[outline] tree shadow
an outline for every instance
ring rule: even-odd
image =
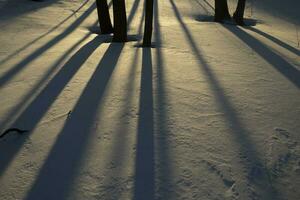
[[[271,65],[279,72],[298,88],[300,87],[300,74],[299,70],[289,63],[279,55],[274,52],[270,49],[264,44],[246,32],[240,28],[239,27],[227,26],[223,26],[232,33],[243,42],[252,49],[259,55],[267,62]]]
[[[6,115],[6,117],[1,119],[0,130],[4,130],[4,129],[9,127],[9,123],[11,123],[12,119],[16,118],[20,113],[25,108],[39,90],[44,87],[47,81],[58,69],[67,57],[81,44],[90,37],[90,34],[87,34],[81,39],[77,42],[64,53],[52,66],[50,66],[46,73],[43,76],[24,96],[20,98],[19,103],[10,110],[9,111]]]
[[[152,69],[152,63],[151,48],[143,48],[142,62],[141,83],[138,126],[137,133],[137,144],[136,151],[135,172],[134,195],[134,200],[138,200],[142,199],[147,200],[153,200],[154,198],[154,146],[153,103]]]
[[[256,149],[255,145],[249,136],[250,132],[246,128],[238,116],[238,113],[234,107],[234,106],[226,96],[224,90],[215,74],[211,69],[204,57],[202,56],[200,48],[196,44],[196,42],[190,31],[186,25],[183,21],[180,13],[176,5],[173,0],[169,0],[172,6],[175,15],[194,53],[194,56],[197,58],[201,72],[205,75],[210,86],[217,103],[219,107],[225,115],[225,119],[229,129],[231,130],[233,140],[236,144],[240,153],[239,155],[241,162],[244,166],[242,167],[246,170],[245,179],[248,185],[252,184],[259,188],[259,189],[267,199],[278,199],[279,195],[277,191],[273,188],[268,178],[268,173],[261,158],[260,159],[259,154]]]
[[[128,25],[128,29],[130,29],[131,25],[131,23],[134,17],[138,7],[140,3],[140,0],[134,0],[134,2],[130,11],[130,15],[129,13],[127,20]]]
[[[173,173],[172,162],[170,153],[169,140],[169,131],[167,123],[168,113],[166,107],[169,101],[165,84],[165,64],[161,47],[163,45],[160,21],[159,16],[159,9],[158,0],[154,1],[154,29],[155,61],[155,75],[156,79],[155,98],[155,129],[155,167],[156,165],[155,174],[157,182],[155,182],[155,191],[159,194],[160,198],[165,200],[172,199],[172,195],[175,195],[170,192],[169,187],[172,187],[171,180]]]
[[[89,15],[93,12],[96,7],[94,2],[80,17],[61,33],[57,36],[32,53],[20,62],[14,66],[9,69],[5,74],[0,77],[0,88],[2,87],[12,78],[25,67],[31,62],[37,58],[64,38],[75,30]]]
[[[209,9],[213,11],[208,11],[210,10],[206,8],[208,7],[206,7],[201,3],[197,0],[194,0],[194,2],[198,4],[207,14],[207,16],[212,16],[213,18],[214,12],[214,8],[209,6],[211,8]],[[203,2],[205,2],[204,0]]]
[[[15,56],[29,47],[41,39],[48,35],[52,32],[59,28],[59,27],[70,19],[79,11],[90,1],[88,0],[87,0],[81,4],[77,9],[73,11],[73,13],[60,22],[49,30],[36,38],[20,48],[13,53],[7,56],[7,57],[0,61],[0,65],[6,62],[11,59],[11,58]]]
[[[272,2],[274,1],[272,0],[265,0],[263,1],[259,1],[255,2],[255,8],[261,10],[263,10],[264,13],[267,13],[273,16],[282,20],[284,20],[290,23],[292,23],[299,26],[300,25],[299,14],[300,1],[291,0],[287,0],[283,3],[279,1]]]
[[[214,6],[210,4],[207,0],[203,0],[203,2],[207,4],[207,6],[209,6],[214,12]]]
[[[49,0],[41,2],[35,2],[31,0],[6,0],[6,1],[0,8],[1,17],[2,19],[5,18],[9,19],[14,18],[27,13],[36,11],[37,10],[51,5],[58,2],[60,0]]]
[[[70,118],[67,120],[41,169],[37,178],[26,198],[27,200],[36,199],[66,199],[79,168],[82,162],[84,153],[87,148],[89,139],[95,130],[93,128],[95,122],[96,116],[100,116],[102,112],[101,102],[104,97],[105,92],[111,76],[115,68],[124,45],[124,44],[111,43],[92,76],[75,106]]]
[[[209,15],[202,14],[194,16],[194,19],[199,22],[205,22],[218,23],[230,25],[235,25],[237,26],[236,22],[233,19],[224,21],[222,22],[216,22],[214,21],[214,17],[213,15]],[[252,27],[257,25],[258,24],[262,24],[263,22],[259,20],[251,18],[244,18],[244,23],[246,24],[242,26],[245,27]]]
[[[75,53],[61,69],[52,79],[48,84],[23,111],[12,124],[12,127],[17,127],[26,130],[33,131],[42,118],[46,113],[50,107],[71,79],[84,63],[88,58],[99,46],[103,41],[97,37],[85,44],[85,45]],[[8,144],[7,147],[4,142],[0,147],[0,151],[6,153],[1,156],[0,163],[0,175],[4,173],[5,169],[9,166],[9,164],[24,144],[29,138],[30,134],[25,134],[12,144]]]
[[[300,50],[286,43],[271,35],[267,33],[253,27],[247,27],[246,29],[254,32],[266,38],[280,46],[284,48],[297,55],[298,56],[300,56]]]
[[[119,111],[120,115],[117,120],[121,125],[116,128],[116,132],[111,149],[111,152],[108,157],[111,158],[110,161],[112,163],[117,163],[118,169],[105,176],[104,184],[108,187],[114,184],[114,177],[121,177],[125,175],[124,168],[126,168],[125,163],[128,155],[126,155],[128,148],[128,137],[130,133],[130,126],[127,121],[133,116],[127,114],[132,112],[133,107],[132,106],[134,99],[135,91],[136,71],[138,68],[140,53],[140,49],[136,48],[134,50],[134,56],[131,64],[130,65],[129,74],[126,81],[124,83],[124,91],[126,91],[126,95],[124,98],[124,102],[120,108],[122,109]],[[113,193],[109,190],[104,196],[109,198],[111,200],[117,200],[121,199],[122,192],[113,192]],[[144,17],[144,11],[138,28],[138,34],[139,36],[142,32]],[[114,190],[121,191],[123,185],[121,184],[117,186],[114,185]]]

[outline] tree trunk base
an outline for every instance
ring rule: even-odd
[[[112,42],[115,43],[123,43],[128,42],[128,39],[125,39],[113,38]]]
[[[107,2],[107,0],[96,0],[97,9],[99,25],[100,25],[100,33],[103,34],[108,34],[113,33],[113,29],[112,24],[110,18],[109,12],[109,8]]]
[[[123,43],[128,41],[127,34],[127,20],[126,13],[125,0],[113,0],[113,8],[114,26],[114,31],[113,42],[119,43]]]
[[[233,16],[233,18],[237,24],[237,25],[244,26],[245,24],[243,19],[244,17],[244,12],[245,8],[246,0],[239,0],[238,3],[236,10]]]
[[[243,18],[244,17],[239,17],[235,14],[237,13],[234,13],[233,18],[237,25],[241,26],[245,26],[245,24]]]
[[[231,15],[230,17],[227,1],[228,0],[215,0],[215,12],[214,21],[217,22],[222,23],[224,19],[225,20],[229,20],[231,19]]]
[[[101,35],[112,34],[113,34],[114,30],[113,32],[113,29],[109,30],[104,30],[106,31],[99,30],[101,31]]]

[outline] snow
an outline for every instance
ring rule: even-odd
[[[282,1],[278,0],[249,1],[245,12],[247,27],[239,27],[228,24],[218,24],[211,21],[213,0],[171,0],[155,1],[153,48],[139,48],[143,30],[143,0],[126,0],[130,42],[124,44],[110,43],[112,36],[99,36],[96,8],[93,1],[75,0],[70,1],[50,0],[39,2],[24,0],[0,0],[0,133],[12,127],[31,131],[23,134],[11,133],[0,140],[0,195],[3,200],[20,199],[133,199],[137,200],[158,199],[208,199],[251,199],[299,199],[300,169],[300,108],[299,7],[299,2],[295,0]],[[234,12],[236,0],[229,0],[230,13]]]

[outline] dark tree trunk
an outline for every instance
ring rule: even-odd
[[[239,0],[238,3],[236,10],[233,16],[233,17],[237,24],[242,26],[245,25],[244,22],[244,13],[246,0]]]
[[[153,0],[146,0],[145,15],[145,26],[144,31],[143,46],[145,47],[149,47],[151,46],[151,42],[153,27]]]
[[[113,0],[113,6],[114,24],[114,32],[113,41],[116,42],[126,42],[127,40],[127,19],[126,14],[125,1],[123,0]]]
[[[98,19],[101,31],[102,34],[106,34],[113,33],[113,29],[109,13],[109,9],[108,7],[107,0],[96,0],[97,9],[98,15]]]
[[[228,4],[227,5],[227,0],[215,0],[215,16],[214,20],[217,22],[221,22],[225,19],[230,19],[231,17],[229,13]]]

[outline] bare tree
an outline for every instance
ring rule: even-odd
[[[146,0],[145,15],[145,26],[144,30],[143,45],[145,47],[150,47],[151,45],[151,41],[153,29],[153,0]]]
[[[113,41],[116,42],[126,42],[127,40],[127,19],[126,14],[125,1],[123,0],[113,0],[113,6],[114,28],[114,32]]]
[[[237,6],[236,10],[233,16],[233,17],[237,24],[242,26],[245,25],[244,22],[244,13],[246,0],[239,0]]]
[[[98,15],[98,19],[102,35],[103,34],[108,34],[113,33],[113,29],[109,13],[109,9],[108,7],[107,0],[96,0],[97,9]]]
[[[214,21],[219,22],[221,22],[226,19],[230,19],[231,17],[229,13],[228,7],[227,0],[215,0],[215,14]]]

